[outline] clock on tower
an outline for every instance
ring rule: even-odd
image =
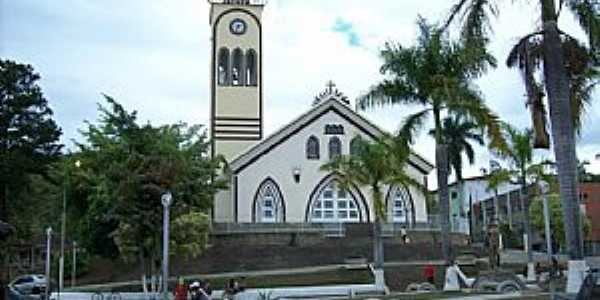
[[[211,151],[213,156],[220,154],[230,161],[245,150],[262,139],[263,134],[262,91],[262,31],[261,18],[265,1],[237,0],[209,0],[211,6],[210,15],[210,23],[212,30],[211,103],[211,119],[210,129],[212,144]]]

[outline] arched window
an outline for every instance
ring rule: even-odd
[[[282,222],[284,213],[283,198],[275,182],[271,179],[266,179],[259,187],[255,199],[255,207],[254,218],[255,222],[269,223]]]
[[[313,136],[312,136],[307,140],[306,147],[306,155],[307,159],[319,159],[320,157],[319,141],[317,137]]]
[[[339,138],[334,136],[329,141],[329,158],[332,159],[341,156],[342,149],[341,142]]]
[[[244,82],[243,65],[244,56],[242,50],[238,48],[237,48],[233,51],[232,56],[233,56],[232,67],[232,85],[236,86],[243,85]]]
[[[228,85],[229,83],[229,50],[226,48],[221,48],[219,52],[218,59],[217,73],[218,83],[220,85]]]
[[[387,203],[388,207],[388,213],[391,217],[391,222],[399,223],[412,224],[414,219],[414,209],[409,191],[406,187],[400,187],[397,186],[390,188],[388,195]]]
[[[362,144],[360,143],[362,142],[361,137],[357,136],[353,138],[350,143],[350,155],[357,155],[360,153],[361,149],[360,149]]]
[[[247,51],[246,56],[245,77],[247,86],[256,86],[257,84],[257,57],[255,51],[251,49]]]
[[[331,180],[321,189],[318,195],[312,202],[309,214],[310,222],[320,223],[335,222],[360,222],[360,215],[358,203],[353,194],[342,188],[336,180]]]

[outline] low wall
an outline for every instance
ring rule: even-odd
[[[264,230],[257,232],[245,232],[238,230],[217,230],[211,234],[209,248],[198,258],[172,257],[170,272],[173,276],[179,275],[202,274],[279,269],[342,264],[352,261],[372,261],[372,228],[370,224],[347,224],[341,232],[334,228],[323,230],[282,230],[281,226],[271,232]],[[440,231],[420,230],[407,230],[411,242],[404,245],[398,233],[387,234],[384,240],[386,261],[418,261],[442,259]],[[128,265],[118,261],[102,260],[90,266],[90,273],[77,281],[82,284],[133,280],[140,280],[139,265]],[[460,234],[451,234],[456,253],[473,250],[467,244],[468,236]]]
[[[181,260],[176,264],[175,273],[186,274],[193,271],[197,273],[208,273],[250,270],[261,270],[315,266],[327,264],[341,264],[353,258],[362,258],[372,262],[372,230],[370,224],[350,224],[345,226],[342,235],[331,234],[331,231],[325,232],[280,232],[242,233],[238,232],[230,233],[216,232],[211,235],[210,246],[202,256],[193,260]],[[385,252],[385,261],[398,261],[442,259],[440,232],[421,230],[415,231],[407,230],[410,242],[404,245],[401,237],[395,234],[384,238]],[[451,239],[458,252],[470,249],[467,245],[468,236],[460,234],[452,234]]]

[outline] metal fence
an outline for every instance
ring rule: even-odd
[[[345,233],[345,227],[343,223],[214,223],[211,231],[215,234],[229,234],[252,233],[319,233],[331,236],[343,236]]]
[[[250,233],[257,234],[301,233],[309,233],[322,234],[329,237],[342,237],[346,235],[347,226],[356,225],[353,223],[214,223],[212,229],[213,234],[222,235]],[[440,231],[439,215],[430,215],[427,222],[405,223],[386,223],[382,224],[382,234],[386,236],[399,235],[403,229],[413,231]],[[465,226],[464,222],[456,222],[451,225],[451,232],[457,232],[461,233],[468,232]]]

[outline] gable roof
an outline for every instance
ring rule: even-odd
[[[285,126],[275,132],[262,141],[247,150],[238,156],[230,163],[230,167],[233,173],[238,173],[265,155],[292,136],[310,124],[317,120],[323,115],[329,112],[334,112],[344,119],[358,128],[366,134],[373,138],[383,135],[383,131],[356,112],[333,97],[320,103]],[[409,164],[424,174],[429,174],[434,167],[431,163],[416,153],[412,153]]]

